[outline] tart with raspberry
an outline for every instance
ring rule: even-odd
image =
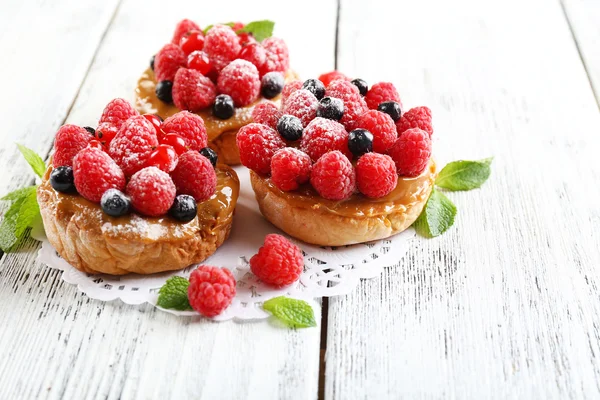
[[[261,211],[265,218],[288,234],[308,243],[324,246],[342,246],[386,238],[407,229],[419,216],[432,190],[436,175],[436,164],[431,158],[432,144],[431,111],[426,107],[416,107],[403,113],[399,95],[393,84],[385,82],[377,83],[370,88],[363,79],[350,80],[337,71],[304,82],[290,83],[284,88],[281,108],[265,107],[255,122],[240,129],[237,138],[242,164],[250,169],[251,182]]]
[[[162,47],[151,60],[150,66],[139,79],[136,90],[136,106],[139,112],[157,114],[165,118],[185,109],[204,118],[210,147],[215,150],[222,162],[233,166],[240,163],[235,137],[239,128],[251,122],[253,109],[256,104],[269,100],[277,103],[285,82],[295,78],[295,74],[289,69],[289,58],[287,46],[283,40],[275,37],[269,37],[274,24],[269,21],[258,21],[245,25],[240,23],[211,26],[204,30],[191,20],[185,19],[178,23],[171,42]]]
[[[58,253],[70,264],[83,272],[119,275],[130,273],[147,274],[180,269],[202,261],[212,254],[228,237],[239,191],[239,181],[235,172],[225,164],[217,164],[217,154],[207,146],[206,128],[200,116],[185,111],[175,114],[164,121],[154,115],[141,115],[124,99],[115,99],[106,106],[97,128],[63,125],[56,134],[52,161],[38,189],[37,197],[47,237]]]

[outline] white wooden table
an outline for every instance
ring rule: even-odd
[[[600,148],[600,0],[410,0],[305,0],[297,2],[233,0],[227,2],[138,0],[4,0],[0,9],[0,69],[2,78],[0,104],[0,194],[31,183],[34,178],[14,146],[15,141],[48,155],[56,129],[65,122],[94,125],[105,103],[116,96],[131,98],[137,76],[146,68],[148,59],[169,37],[176,21],[187,16],[205,25],[218,21],[269,19],[277,21],[276,34],[287,40],[295,69],[306,79],[335,68],[370,81],[390,80],[396,83],[406,106],[427,105],[433,109],[437,136],[443,137],[435,151],[441,161],[495,156],[492,177],[482,190],[450,194],[459,208],[458,223],[447,234],[432,240],[419,239],[403,260],[378,278],[362,282],[353,294],[324,301],[319,328],[296,331],[275,328],[268,323],[213,323],[198,319],[177,318],[149,307],[92,301],[59,279],[61,273],[34,262],[39,244],[29,239],[17,253],[3,254],[0,264],[0,399],[67,398],[79,399],[180,398],[205,399],[382,399],[386,398],[533,399],[600,398],[600,170],[597,159]]]

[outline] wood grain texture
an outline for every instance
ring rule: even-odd
[[[596,398],[600,395],[600,319],[598,298],[600,254],[599,210],[600,174],[596,161],[600,113],[559,2],[537,0],[500,2],[467,0],[407,2],[370,1],[368,9],[352,1],[342,1],[338,64],[343,72],[375,82],[388,79],[396,83],[406,108],[424,104],[433,108],[436,141],[433,151],[442,163],[454,159],[474,159],[495,156],[491,178],[481,190],[447,194],[458,206],[457,224],[447,234],[433,240],[419,239],[400,264],[387,270],[381,278],[363,282],[353,295],[329,299],[325,399],[408,398],[512,398],[535,399]]]

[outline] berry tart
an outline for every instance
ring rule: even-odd
[[[282,39],[271,37],[273,23],[269,21],[258,21],[247,24],[237,23],[210,26],[203,31],[195,22],[185,19],[178,23],[171,41],[159,50],[151,59],[150,66],[139,79],[136,90],[136,107],[140,112],[156,114],[166,118],[182,110],[186,110],[198,114],[204,119],[210,147],[215,150],[222,162],[233,166],[240,163],[235,137],[239,128],[251,122],[253,109],[256,104],[269,100],[277,102],[286,81],[295,79],[295,75],[289,68],[289,58],[287,46]]]
[[[240,129],[237,139],[242,164],[250,169],[251,182],[261,211],[267,220],[290,235],[309,243],[325,246],[341,246],[385,238],[407,229],[420,214],[432,190],[436,175],[436,165],[431,158],[432,146],[431,111],[426,107],[416,107],[404,113],[398,92],[392,83],[380,82],[370,88],[363,79],[350,80],[336,70],[318,78],[287,84],[283,91],[281,108],[265,107],[257,121]]]
[[[47,237],[58,253],[74,267],[87,273],[103,273],[117,275],[130,273],[147,274],[183,268],[202,261],[212,254],[228,238],[239,191],[239,181],[235,172],[225,164],[217,164],[217,154],[207,146],[206,130],[201,117],[185,111],[175,114],[164,121],[154,115],[141,115],[124,99],[115,99],[106,106],[97,128],[63,125],[56,134],[52,161],[38,190],[37,196]]]

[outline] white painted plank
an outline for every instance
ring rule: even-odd
[[[599,222],[600,170],[596,162],[600,127],[600,114],[559,2],[537,0],[500,2],[468,0],[448,2],[428,0],[391,2],[372,0],[367,9],[355,1],[342,1],[341,12],[339,67],[350,75],[363,77],[372,83],[388,79],[396,83],[406,106],[427,105],[433,108],[436,142],[434,152],[441,161],[495,156],[492,178],[481,190],[449,194],[459,208],[456,227],[438,239],[418,240],[405,259],[378,279],[363,282],[353,295],[329,300],[325,399],[382,398],[537,399],[596,398],[600,395],[599,326],[600,245]]]

